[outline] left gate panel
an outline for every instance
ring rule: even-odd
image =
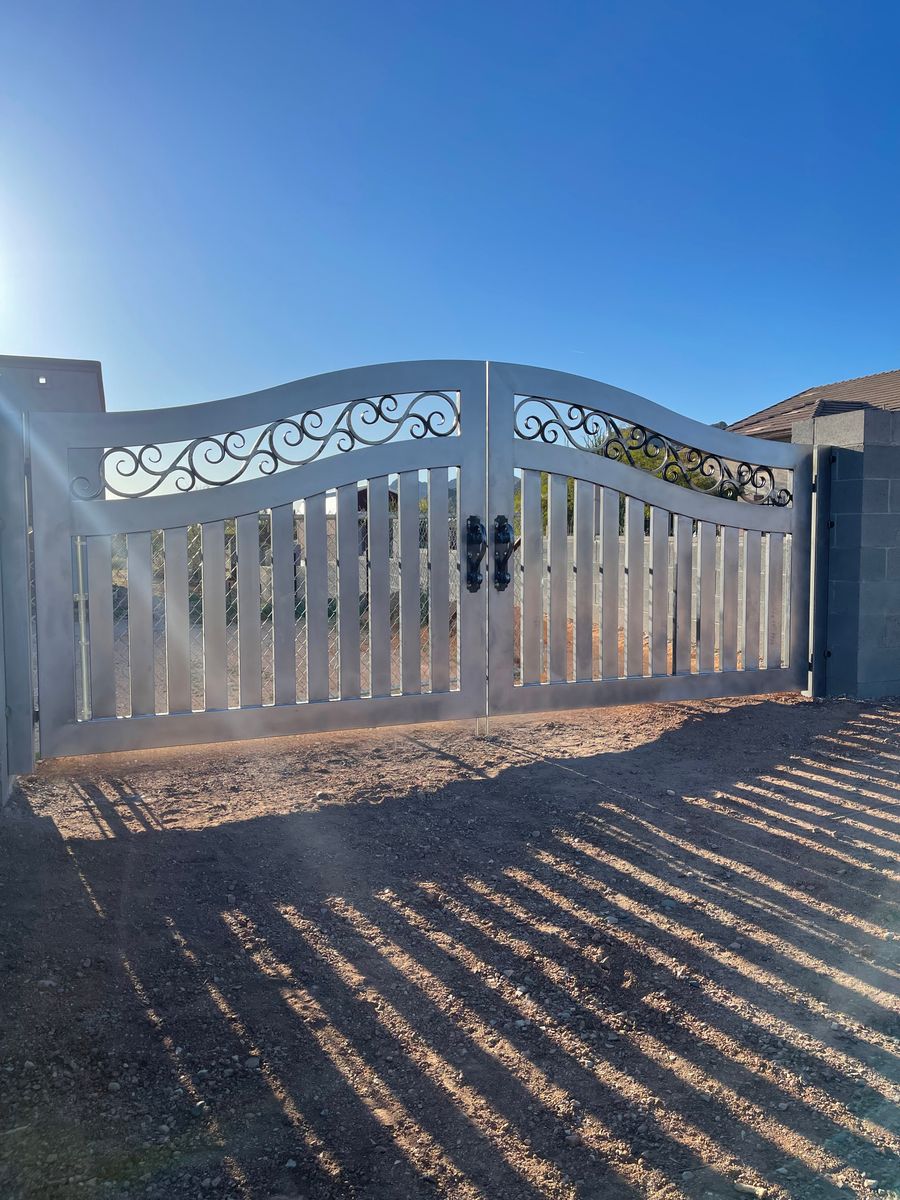
[[[252,405],[237,434],[175,438],[170,414],[108,414],[100,421],[58,421],[40,428],[42,452],[35,464],[35,545],[41,752],[64,755],[476,715],[484,711],[484,593],[470,594],[461,585],[459,516],[484,512],[484,364],[435,363],[341,373],[324,393],[317,379],[276,401],[302,414],[246,429],[262,415]],[[173,445],[151,443],[145,427],[165,415]],[[218,404],[187,411],[216,429]],[[94,477],[80,469],[92,455]]]

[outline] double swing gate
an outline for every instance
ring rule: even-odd
[[[42,755],[55,756],[527,711],[797,690],[807,686],[810,529],[810,450],[752,439],[702,425],[610,385],[538,368],[470,361],[427,361],[351,369],[209,404],[140,412],[34,415],[29,419],[40,744]]]

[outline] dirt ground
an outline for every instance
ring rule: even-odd
[[[473,723],[301,738],[47,764],[21,787],[0,821],[0,1193],[5,1199],[77,1197],[518,1200],[899,1195],[900,708],[774,698],[605,710],[492,724],[489,738],[476,739]]]

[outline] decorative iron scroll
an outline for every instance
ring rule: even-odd
[[[76,499],[91,500],[108,494],[121,498],[143,498],[157,491],[168,480],[179,492],[189,492],[199,485],[214,487],[236,482],[255,464],[262,475],[274,474],[279,468],[308,465],[330,448],[345,453],[359,446],[383,445],[404,432],[416,440],[429,436],[444,437],[456,434],[460,418],[458,400],[451,392],[427,391],[414,395],[404,407],[397,395],[388,394],[375,398],[359,399],[346,403],[329,422],[326,410],[312,409],[295,418],[280,418],[265,426],[248,447],[246,434],[237,430],[220,436],[208,435],[192,440],[167,461],[162,447],[153,443],[133,448],[120,446],[106,449],[100,457],[98,477],[94,481],[80,475],[71,482],[71,493]],[[147,485],[128,490],[123,484],[128,478]],[[223,467],[220,473],[209,468]]]
[[[758,504],[786,507],[792,503],[792,492],[776,480],[773,467],[732,460],[680,443],[638,424],[627,424],[609,413],[575,404],[534,396],[518,397],[515,409],[515,434],[522,439],[555,444],[563,438],[571,445],[649,472],[666,481],[711,495]]]

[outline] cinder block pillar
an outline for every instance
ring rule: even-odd
[[[812,419],[794,425],[792,440],[829,448],[830,476],[829,528],[827,564],[827,586],[821,589],[825,611],[814,619],[826,622],[819,643],[824,646],[825,694],[871,699],[900,695],[900,413],[866,409]]]

